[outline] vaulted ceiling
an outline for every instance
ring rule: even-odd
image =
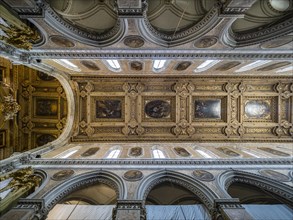
[[[292,55],[293,37],[292,0],[249,0],[245,1],[231,0],[136,0],[132,1],[118,0],[92,0],[88,1],[76,0],[40,0],[12,1],[4,0],[1,2],[0,39],[1,55],[11,60],[16,64],[20,63],[42,71],[59,79],[64,88],[68,101],[68,118],[74,119],[69,130],[71,141],[97,140],[149,140],[154,138],[158,140],[179,141],[213,140],[222,141],[261,141],[268,140],[286,142],[292,140],[292,122],[293,76]],[[163,108],[167,107],[169,114],[158,117],[154,112],[156,103]],[[216,112],[204,112],[209,116],[201,116],[202,112],[197,112],[198,108],[204,109],[207,104]],[[257,105],[261,112],[248,112]]]

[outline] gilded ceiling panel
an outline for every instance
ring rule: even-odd
[[[121,141],[125,140],[160,141],[268,141],[286,142],[292,141],[293,132],[292,121],[292,107],[287,107],[292,105],[293,87],[292,77],[284,77],[265,78],[259,77],[220,77],[216,79],[211,77],[170,77],[166,78],[160,77],[91,77],[90,81],[85,77],[75,77],[71,78],[78,84],[78,99],[80,107],[78,113],[79,120],[73,141]]]

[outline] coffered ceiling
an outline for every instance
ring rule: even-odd
[[[15,1],[1,0],[0,39],[0,55],[11,60],[16,64],[23,64],[42,71],[67,83],[64,89],[68,103],[68,121],[72,123],[66,130],[72,141],[116,141],[120,140],[195,141],[265,141],[288,142],[292,141],[292,98],[293,70],[292,59],[293,35],[292,0],[187,0],[91,0],[87,1],[77,0],[37,0]],[[63,114],[57,119],[62,120]]]

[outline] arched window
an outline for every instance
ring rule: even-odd
[[[195,151],[205,158],[215,158],[213,156],[206,152],[202,150],[198,149]]]
[[[54,157],[55,158],[65,159],[68,158],[77,152],[78,152],[78,151],[80,148],[80,146],[76,146],[76,147],[69,149]]]
[[[168,60],[154,60],[153,65],[153,70],[154,72],[158,72],[163,71],[166,67],[168,62],[166,61]]]
[[[104,62],[108,68],[112,71],[116,72],[120,72],[121,71],[121,67],[118,61],[119,60],[108,60],[104,61]]]
[[[157,159],[162,159],[167,157],[165,156],[162,150],[157,149],[153,149],[152,151],[153,153],[153,157]]]
[[[106,157],[106,159],[113,159],[118,158],[120,153],[121,153],[121,151],[120,147],[114,147],[116,148],[112,148]]]

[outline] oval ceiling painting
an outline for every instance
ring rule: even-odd
[[[144,41],[143,38],[142,38],[139,36],[129,36],[124,39],[124,44],[129,47],[132,48],[139,48],[143,46],[144,45]]]
[[[207,171],[203,170],[194,170],[193,173],[192,173],[195,178],[200,180],[203,181],[210,181],[214,180],[214,175],[211,173]]]
[[[206,36],[195,42],[194,46],[198,48],[208,48],[216,44],[218,40],[217,37],[213,36]]]
[[[290,177],[286,175],[273,170],[265,169],[261,169],[263,170],[259,170],[259,173],[264,176],[275,180],[283,182],[287,182],[290,181],[291,178]]]
[[[170,103],[166,101],[162,100],[155,100],[148,102],[145,106],[145,111],[146,115],[152,118],[166,118],[170,116],[170,112],[171,108],[170,107]]]
[[[72,41],[62,36],[54,35],[56,36],[51,36],[50,39],[52,42],[58,46],[62,47],[71,48],[69,47],[74,47],[75,45]]]
[[[191,62],[189,61],[183,61],[179,63],[178,63],[176,67],[175,66],[175,70],[180,71],[186,70],[191,64]]]
[[[59,181],[64,180],[68,178],[74,174],[74,170],[68,169],[64,170],[62,170],[58,172],[57,172],[50,178],[57,181]]]
[[[130,170],[126,172],[125,172],[123,176],[123,178],[129,181],[137,181],[143,178],[143,173],[141,171],[137,170]]]
[[[130,64],[130,66],[131,70],[138,71],[142,70],[143,68],[143,63],[138,61],[132,61]]]
[[[100,70],[100,69],[95,62],[87,60],[84,60],[80,61],[81,64],[87,68],[91,70],[97,71]]]

